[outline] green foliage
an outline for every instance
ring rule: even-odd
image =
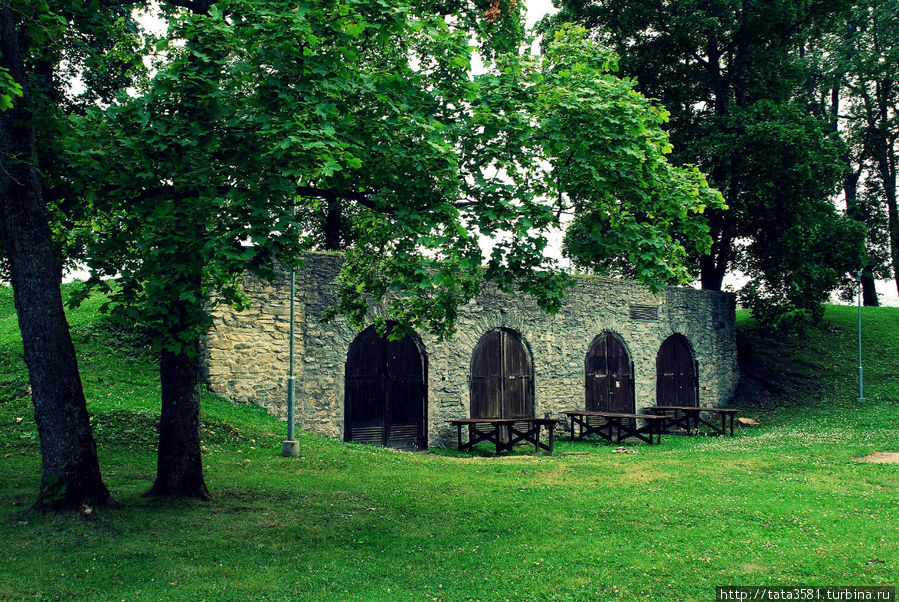
[[[740,293],[742,303],[753,311],[760,321],[775,329],[793,327],[803,320],[817,321],[823,313],[822,300],[840,284],[843,274],[861,266],[864,249],[864,230],[861,225],[840,215],[831,200],[842,172],[837,146],[829,142],[817,121],[792,108],[761,101],[744,110],[736,108],[709,125],[702,144],[696,143],[705,159],[717,161],[733,194],[729,199],[740,224],[731,229],[749,241],[734,252],[733,264],[753,278]],[[730,182],[755,182],[750,190]],[[806,155],[809,148],[818,149],[810,156]]]
[[[438,6],[353,0],[317,2],[221,0],[205,14],[172,14],[171,39],[162,42],[155,76],[110,107],[93,109],[79,125],[79,146],[73,154],[75,180],[94,207],[89,258],[96,286],[105,286],[103,276],[117,276],[122,286],[109,294],[116,314],[153,329],[158,345],[177,350],[209,328],[208,309],[217,302],[242,303],[238,284],[245,270],[271,276],[275,261],[294,266],[303,250],[315,246],[323,214],[338,210],[350,245],[338,283],[341,295],[336,311],[360,326],[368,321],[371,304],[386,301],[389,317],[405,328],[424,328],[442,337],[452,333],[456,307],[473,296],[485,280],[534,297],[549,312],[560,305],[568,280],[545,255],[547,233],[558,224],[561,211],[607,219],[599,228],[584,229],[570,253],[597,270],[625,253],[640,279],[652,285],[685,278],[685,246],[708,247],[708,236],[695,215],[722,202],[698,171],[673,168],[664,157],[671,149],[659,125],[665,115],[609,71],[616,59],[586,39],[582,29],[561,32],[551,51],[540,60],[521,50],[521,18],[515,2]],[[488,61],[488,73],[472,78],[469,63],[476,47]],[[483,259],[478,237],[494,238],[491,256]]]
[[[565,251],[577,264],[604,273],[612,271],[630,276],[651,285],[686,282],[694,278],[686,259],[688,253],[707,252],[711,243],[704,218],[700,217],[706,209],[725,209],[721,194],[709,187],[704,176],[695,168],[686,169],[673,166],[666,157],[672,150],[668,136],[661,128],[669,114],[635,91],[635,81],[614,76],[619,57],[588,40],[586,29],[561,27],[546,46],[546,56],[538,89],[538,119],[544,155],[552,164],[553,193],[567,198],[575,215],[566,232]]]
[[[204,466],[218,487],[213,503],[163,502],[142,496],[153,477],[156,462],[152,442],[159,392],[151,355],[143,345],[107,346],[118,339],[140,341],[139,335],[105,328],[96,311],[102,299],[92,298],[70,313],[106,479],[119,504],[87,522],[76,514],[23,513],[39,483],[40,457],[28,400],[0,398],[0,533],[8,558],[0,579],[1,598],[156,599],[295,599],[299,596],[317,600],[474,599],[710,599],[720,583],[827,584],[836,572],[857,584],[894,584],[899,578],[895,539],[897,466],[853,462],[872,451],[895,450],[895,422],[899,396],[895,359],[899,354],[899,308],[863,308],[867,404],[855,404],[855,307],[827,307],[823,323],[802,340],[768,339],[742,311],[738,318],[742,352],[771,371],[785,389],[758,409],[745,408],[762,426],[738,430],[737,437],[664,437],[661,446],[636,445],[637,454],[617,454],[602,443],[558,441],[554,456],[532,457],[522,449],[509,458],[453,457],[443,449],[420,455],[342,443],[300,431],[301,458],[279,456],[285,425],[260,409],[205,395],[203,402]],[[0,335],[0,363],[19,376],[27,374],[21,358],[6,357],[6,350],[22,345],[14,327]],[[15,319],[0,288],[0,330]]]
[[[725,1],[700,4],[688,1],[636,0],[562,0],[560,11],[541,25],[547,33],[569,21],[587,26],[593,36],[619,52],[621,72],[637,79],[636,89],[663,104],[671,114],[667,126],[674,148],[671,160],[696,165],[710,175],[710,183],[722,192],[730,210],[723,212],[711,207],[705,213],[712,239],[711,247],[686,246],[691,262],[699,265],[704,288],[720,289],[725,273],[738,268],[754,280],[747,294],[770,314],[820,313],[820,305],[837,285],[847,266],[859,263],[859,232],[830,206],[843,174],[842,148],[835,136],[826,136],[827,121],[808,118],[795,105],[810,77],[800,54],[813,45],[833,19],[842,15],[846,4],[840,0],[810,3],[798,0],[774,3]]]
[[[16,97],[22,97],[23,93],[22,85],[14,81],[6,68],[0,66],[0,111],[7,110],[13,106],[13,99]]]
[[[83,257],[86,229],[78,227],[90,222],[84,198],[71,187],[70,168],[65,159],[66,150],[73,134],[71,118],[98,104],[111,102],[117,94],[145,73],[141,58],[144,53],[137,25],[131,17],[132,2],[127,6],[117,6],[98,0],[11,0],[9,4],[16,17],[18,32],[25,43],[23,50],[27,81],[12,82],[8,73],[0,72],[0,111],[5,106],[7,97],[21,96],[23,84],[28,90],[25,109],[29,126],[35,133],[43,196],[60,263],[66,266],[74,265]],[[4,277],[3,251],[0,247],[0,277]]]

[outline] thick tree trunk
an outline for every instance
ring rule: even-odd
[[[193,330],[198,311],[188,301],[178,300],[171,304],[167,337],[173,341],[187,341],[176,351],[163,348],[160,354],[161,412],[157,458],[157,478],[148,495],[193,498],[205,500],[211,499],[203,477],[200,437],[200,392],[201,374],[200,343]],[[202,299],[202,264],[194,261],[194,257],[184,257],[174,263],[186,267],[186,271],[172,275],[176,280],[187,279],[171,285],[177,289],[190,290],[194,299]]]
[[[110,501],[110,495],[102,480],[73,345],[63,308],[60,287],[61,270],[54,251],[36,165],[36,149],[34,133],[28,125],[28,117],[22,109],[31,99],[26,87],[24,97],[17,100],[13,108],[0,113],[0,232],[9,262],[16,309],[23,342],[24,356],[29,372],[36,421],[40,438],[43,467],[41,487],[36,506],[58,509],[101,505]],[[0,63],[24,87],[27,82],[23,54],[13,12],[5,0],[0,6]]]
[[[199,430],[200,412],[200,389],[201,371],[198,341],[194,341],[189,348],[177,353],[161,351],[160,362],[161,392],[162,396],[160,431],[157,462],[157,477],[149,495],[195,498],[206,500],[211,499],[203,478]]]
[[[723,283],[723,271],[717,266],[713,255],[705,255],[700,258],[700,280],[702,290],[721,291]]]
[[[864,306],[871,307],[875,307],[879,306],[879,302],[875,286],[875,281],[870,274],[863,273],[861,280],[862,284],[862,301]]]
[[[175,341],[186,341],[178,352],[164,349],[160,353],[161,411],[156,480],[148,495],[191,498],[206,500],[211,499],[203,477],[200,437],[200,398],[201,367],[199,351],[199,341],[191,330],[191,316],[195,314],[186,301],[176,301],[170,309],[174,321],[168,327],[167,337]],[[202,266],[194,255],[178,258],[175,264],[186,269],[187,273],[175,274],[175,278],[188,278],[187,288],[191,290],[194,299],[202,299]],[[184,7],[196,14],[206,14],[216,0],[167,0],[168,4]],[[200,84],[196,94],[206,94],[210,91]],[[188,60],[195,64],[198,60],[196,54],[191,54]],[[191,47],[195,42],[187,42]]]
[[[897,289],[899,293],[899,208],[897,208],[897,203],[895,183],[895,172],[894,170],[892,194],[887,193],[888,223],[891,257],[894,279]]]
[[[342,249],[342,214],[339,202],[335,198],[330,197],[327,204],[325,224],[325,241],[324,246],[325,250],[337,251]]]
[[[700,282],[702,290],[722,291],[723,281],[728,269],[733,252],[732,245],[732,237],[727,234],[721,234],[714,222],[715,218],[714,212],[710,212],[709,218],[712,222],[711,231],[713,242],[709,254],[700,257]]]

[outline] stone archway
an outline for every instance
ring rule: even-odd
[[[684,406],[695,407],[699,405],[698,365],[695,359],[691,346],[688,341],[683,335],[676,333],[667,338],[661,346],[657,356],[656,365],[657,378],[656,401],[658,405]]]
[[[585,409],[591,411],[600,411],[622,413],[635,413],[635,403],[633,365],[625,344],[619,336],[611,332],[603,332],[594,339],[585,358]]]
[[[470,414],[472,418],[525,418],[534,416],[534,388],[533,365],[530,352],[517,332],[503,328],[489,331],[481,337],[473,352],[471,361]]]
[[[385,336],[380,336],[372,325],[360,333],[351,344],[348,350],[345,371],[345,418],[344,441],[370,444],[405,449],[427,449],[427,361],[420,344],[412,335],[399,340],[391,340]]]

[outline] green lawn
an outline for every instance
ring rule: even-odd
[[[736,437],[665,437],[661,446],[633,445],[638,454],[613,453],[614,445],[561,441],[557,452],[581,451],[589,454],[532,457],[523,452],[506,458],[460,457],[452,453],[411,454],[345,444],[300,432],[301,458],[285,459],[278,454],[285,427],[256,408],[233,405],[208,394],[204,399],[206,474],[213,503],[162,503],[141,497],[154,479],[158,391],[152,355],[138,336],[109,329],[94,315],[99,299],[70,315],[106,481],[120,505],[85,523],[77,514],[26,513],[40,482],[39,450],[9,290],[0,287],[0,536],[6,555],[0,574],[0,598],[154,599],[485,600],[713,599],[715,585],[870,585],[899,583],[899,465],[858,463],[852,459],[879,450],[899,451],[899,308],[864,309],[866,404],[855,403],[855,308],[830,307],[824,324],[804,341],[765,341],[743,315],[740,319],[741,346],[784,392],[766,397],[761,408],[743,413],[761,419],[761,427],[741,430]]]

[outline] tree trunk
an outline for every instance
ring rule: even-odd
[[[879,306],[879,302],[875,287],[875,281],[869,273],[863,273],[861,278],[862,286],[862,302],[865,307],[875,307]]]
[[[891,257],[894,279],[897,289],[899,293],[899,208],[897,208],[896,179],[894,168],[892,175],[893,182],[891,191],[887,190],[888,225],[890,245]]]
[[[858,183],[861,177],[861,167],[853,171],[848,155],[844,155],[843,159],[849,169],[844,177],[843,187],[846,204],[846,212],[849,217],[864,224],[864,217],[860,210],[857,197]],[[862,301],[865,306],[875,307],[879,305],[875,284],[872,272],[877,266],[871,263],[871,255],[869,254],[861,277],[862,289]],[[834,94],[834,106],[838,105],[838,96]]]
[[[709,219],[712,223],[710,233],[714,241],[708,255],[700,256],[700,281],[702,290],[722,291],[723,281],[729,267],[732,255],[732,237],[728,234],[722,234],[716,225],[714,212],[708,212]]]
[[[705,255],[700,257],[700,280],[702,290],[721,291],[723,283],[723,273],[716,264],[714,255]]]
[[[22,108],[30,102],[24,59],[13,11],[5,0],[0,6],[0,63],[24,89],[24,97],[16,100],[13,108],[0,113],[0,234],[9,262],[15,305],[22,337],[25,361],[28,368],[36,421],[40,438],[43,468],[40,492],[36,503],[37,507],[59,509],[102,505],[110,501],[110,494],[102,480],[73,345],[63,308],[60,286],[61,268],[55,255],[38,173],[34,132],[28,124],[29,115]]]
[[[885,133],[886,128],[882,127],[878,134],[877,142],[874,146],[874,159],[887,207],[889,243],[891,261],[895,283],[899,293],[899,207],[897,207],[897,176],[896,155],[894,149],[896,141]],[[886,123],[886,113],[884,109],[881,123]]]
[[[195,498],[206,500],[211,499],[203,478],[199,430],[200,412],[200,392],[201,370],[199,350],[199,342],[195,340],[179,353],[163,350],[160,357],[161,394],[162,398],[160,428],[157,462],[157,477],[149,495]]]
[[[166,327],[169,340],[183,342],[179,350],[174,351],[163,348],[160,354],[161,406],[156,481],[147,495],[211,500],[203,475],[200,439],[200,395],[201,369],[199,341],[192,329],[191,317],[196,313],[187,301],[180,300],[173,303],[170,310],[173,321]],[[191,291],[194,299],[202,299],[202,264],[197,262],[197,256],[186,255],[178,258],[173,264],[185,270],[172,276],[177,279],[187,278],[186,287],[180,282],[172,285],[176,289],[186,288]],[[184,7],[196,14],[206,14],[216,0],[167,0],[168,4]],[[209,94],[209,90],[199,85],[196,94]],[[196,54],[191,53],[188,59],[194,65],[198,60]],[[190,40],[188,48],[195,43]]]
[[[894,149],[896,142],[893,138],[885,136],[884,147],[877,158],[880,176],[882,183],[887,206],[890,253],[895,284],[899,293],[899,207],[897,207],[897,176],[896,155]]]
[[[327,200],[326,216],[325,223],[325,239],[324,246],[325,250],[334,251],[342,250],[342,214],[339,201],[334,196],[330,196]]]

